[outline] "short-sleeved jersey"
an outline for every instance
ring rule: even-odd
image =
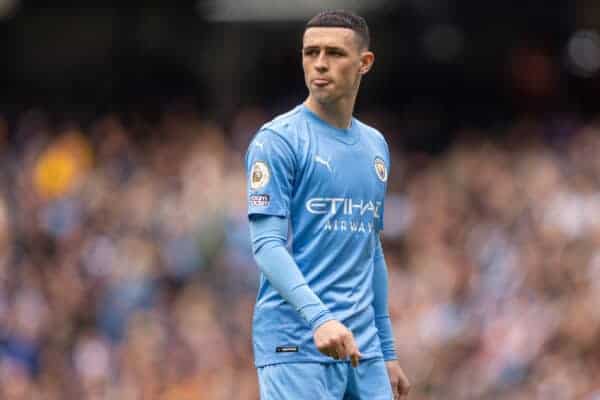
[[[374,319],[372,282],[374,264],[375,236],[383,227],[384,200],[389,168],[389,153],[385,139],[378,131],[353,118],[349,129],[338,129],[327,123],[302,104],[291,111],[276,118],[262,127],[251,142],[246,155],[248,214],[261,214],[288,217],[290,223],[289,250],[311,289],[315,292],[335,317],[352,331],[364,358],[382,357],[381,350]],[[314,344],[311,327],[293,307],[285,301],[261,274],[260,284],[253,319],[253,343],[256,366],[287,362],[335,362],[319,352]]]

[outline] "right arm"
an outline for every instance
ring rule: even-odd
[[[293,191],[296,166],[296,161],[291,144],[279,134],[268,129],[263,129],[256,136],[249,148],[246,157],[248,192],[248,212],[254,257],[262,273],[277,292],[298,311],[311,327],[316,347],[324,354],[337,359],[351,357],[353,364],[357,364],[360,355],[351,331],[337,320],[333,316],[316,294],[312,291],[294,260],[286,248],[291,194]]]
[[[317,328],[325,322],[334,319],[332,314],[318,297],[310,288],[301,272],[286,247],[288,224],[287,218],[263,215],[252,215],[250,219],[250,231],[254,258],[260,270],[276,291],[299,312],[312,329],[314,333]]]
[[[255,214],[250,217],[250,230],[254,257],[261,271],[276,291],[297,310],[311,327],[315,344],[322,353],[335,359],[344,359],[350,356],[353,366],[356,366],[361,355],[350,330],[335,319],[328,309],[309,286],[297,265],[285,247],[287,241],[288,219],[283,217]]]

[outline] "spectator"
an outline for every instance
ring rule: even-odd
[[[231,135],[187,109],[164,112],[159,123],[126,125],[115,115],[100,116],[88,129],[55,129],[41,111],[24,112],[13,130],[0,118],[0,375],[0,399],[258,399],[256,374],[252,364],[250,326],[258,276],[248,242],[241,149],[267,110],[245,109],[233,125]],[[438,156],[399,152],[397,143],[386,209],[385,247],[390,269],[390,309],[395,322],[399,355],[413,383],[412,399],[467,399],[598,398],[600,365],[600,251],[600,133],[597,124],[578,127],[560,137],[560,149],[545,125],[523,120],[506,129],[504,142],[462,138]]]

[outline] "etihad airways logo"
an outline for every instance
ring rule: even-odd
[[[344,215],[350,216],[353,215],[358,215],[362,216],[369,212],[372,213],[374,218],[380,218],[380,213],[381,201],[374,201],[355,200],[351,198],[311,198],[306,203],[306,210],[313,214],[323,214],[335,215],[341,212]]]

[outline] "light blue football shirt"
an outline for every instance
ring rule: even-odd
[[[365,359],[382,356],[372,305],[375,237],[383,227],[384,200],[389,168],[389,151],[384,137],[376,130],[353,118],[349,129],[338,129],[327,123],[302,104],[262,126],[249,146],[246,156],[246,166],[248,173],[248,214],[262,214],[288,217],[290,223],[289,250],[309,285],[334,316],[353,332],[359,349]],[[336,362],[319,352],[314,344],[311,327],[293,307],[285,301],[262,274],[253,317],[253,343],[256,367],[285,362]]]

